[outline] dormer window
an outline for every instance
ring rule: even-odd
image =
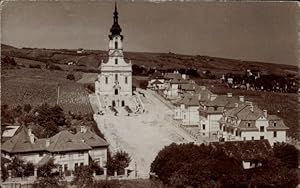
[[[248,122],[247,126],[248,128],[251,127],[251,124]]]
[[[217,111],[217,108],[219,107],[215,106],[214,107],[214,111]]]
[[[118,43],[119,42],[115,41],[115,49],[118,49]]]
[[[276,127],[276,122],[274,122],[273,126]]]

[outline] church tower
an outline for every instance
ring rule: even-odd
[[[112,101],[111,106],[124,106],[126,98],[125,96],[132,96],[132,66],[130,62],[129,63],[125,62],[123,52],[123,35],[120,34],[122,30],[118,22],[118,16],[117,5],[115,2],[115,9],[113,15],[113,24],[110,30],[109,41],[108,61],[105,63],[102,62],[100,66],[100,73],[96,82],[95,86],[96,94],[103,96],[108,96]],[[119,105],[116,104],[116,101],[120,101],[123,102]]]

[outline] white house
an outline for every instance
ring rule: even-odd
[[[240,104],[245,102],[244,96],[236,97],[232,96],[232,93],[228,93],[227,95],[219,95],[211,94],[210,96],[210,100],[203,103],[201,103],[199,110],[199,124],[200,134],[205,137],[209,137],[213,139],[217,139],[217,133],[219,130],[219,120],[220,120],[222,116],[224,111],[231,109],[239,105]]]
[[[74,135],[67,131],[62,131],[51,137],[47,139],[39,139],[32,133],[31,129],[28,129],[24,126],[22,126],[18,134],[17,134],[7,141],[1,146],[1,150],[3,157],[10,159],[17,156],[28,162],[32,162],[34,165],[39,166],[45,163],[52,158],[56,164],[60,165],[60,168],[63,172],[75,170],[76,167],[80,165],[87,165],[91,162],[90,158],[96,162],[98,158],[100,167],[102,167],[106,164],[107,158],[107,152],[108,146],[107,142],[88,129],[85,133],[81,132]]]
[[[218,136],[226,141],[245,140],[261,140],[265,139],[269,141],[271,145],[277,142],[286,142],[286,132],[288,128],[284,123],[283,120],[276,115],[272,115],[268,114],[267,110],[262,110],[255,106],[251,103],[246,103],[225,112],[222,117],[220,121],[220,131]]]

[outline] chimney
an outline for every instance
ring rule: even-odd
[[[86,133],[87,128],[85,126],[81,125],[80,128],[80,132],[82,133]]]
[[[46,141],[46,147],[49,147],[50,145],[50,139],[47,138]]]
[[[182,79],[186,80],[186,74],[182,74]]]
[[[239,96],[240,103],[241,102],[245,102],[245,97],[243,96]]]
[[[32,145],[35,141],[34,135],[32,133],[31,135],[29,135],[30,139],[30,143],[31,141]]]
[[[267,110],[263,110],[263,114],[265,118],[266,116],[266,119],[268,115]]]
[[[250,107],[250,111],[253,112],[254,112],[253,105],[251,103]]]
[[[206,90],[206,87],[204,86],[202,86],[202,90]]]
[[[28,130],[28,135],[31,136],[32,134],[32,129],[30,127]]]
[[[238,103],[235,103],[235,107],[237,108],[238,107]]]
[[[84,143],[85,143],[85,140],[83,139],[80,140]]]
[[[212,101],[216,99],[217,95],[216,94],[212,94],[211,96],[210,94],[210,100]]]
[[[232,93],[227,93],[227,97],[232,97]]]

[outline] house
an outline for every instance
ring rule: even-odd
[[[267,110],[262,110],[255,106],[251,102],[247,102],[249,103],[243,104],[225,112],[220,120],[220,131],[218,137],[226,141],[247,140],[261,140],[265,139],[269,141],[271,145],[277,142],[286,142],[286,132],[288,128],[284,123],[282,119],[276,115],[268,114]]]
[[[199,111],[199,124],[200,134],[205,137],[209,137],[215,139],[217,139],[217,133],[219,130],[219,121],[221,118],[225,110],[231,109],[240,104],[245,102],[244,96],[235,97],[231,95],[233,94],[231,93],[226,94],[228,95],[217,95],[219,96],[212,94],[210,96],[210,100],[200,104]]]
[[[2,156],[10,159],[17,156],[28,162],[32,162],[34,165],[39,166],[45,163],[52,158],[60,167],[60,170],[64,172],[75,170],[76,167],[80,165],[87,165],[92,161],[89,159],[99,159],[99,163],[102,167],[106,164],[107,156],[107,152],[108,144],[94,133],[87,129],[86,132],[78,133],[75,136],[68,131],[64,130],[49,138],[44,138],[40,139],[35,136],[32,131],[24,126],[22,126],[18,134],[17,134],[3,144],[1,148]]]
[[[272,147],[271,146],[267,140],[251,140],[249,141],[243,141],[221,142],[212,142],[210,143],[212,147],[216,148],[223,151],[224,153],[234,159],[239,163],[242,165],[243,169],[249,169],[261,166],[263,165],[264,161],[266,161],[269,157],[273,155]]]
[[[182,124],[188,126],[194,126],[198,127],[199,123],[199,114],[198,110],[200,106],[201,103],[207,101],[212,93],[204,87],[196,86],[195,91],[191,93],[187,92],[183,94],[183,98],[177,102],[176,106],[174,110],[174,119],[177,120],[182,120]],[[196,88],[200,88],[199,90]]]
[[[88,145],[93,149],[88,151],[89,155],[93,161],[94,161],[101,166],[106,166],[107,157],[107,153],[108,143],[102,138],[97,135],[85,126],[81,126],[81,130],[77,133],[76,132],[75,137],[79,140],[83,141],[83,142]]]
[[[188,84],[190,82],[187,80],[185,80],[181,78],[179,79],[175,78],[177,79],[172,79],[172,80],[167,82],[168,84],[165,91],[164,90],[164,94],[165,94],[167,98],[174,99],[180,96],[180,85],[184,84]]]

